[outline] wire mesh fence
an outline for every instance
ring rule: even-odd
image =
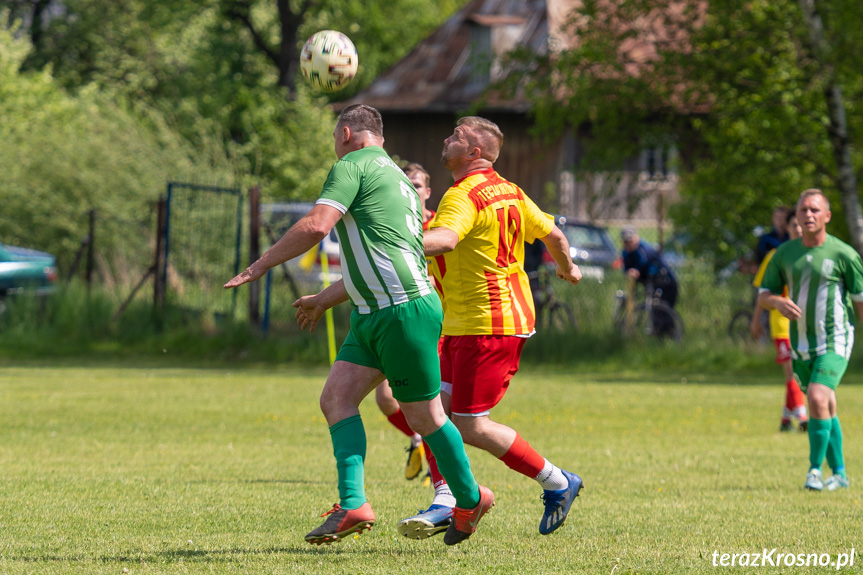
[[[244,243],[243,196],[240,190],[187,184],[171,183],[169,187],[164,276],[168,302],[171,306],[205,311],[217,317],[229,316],[241,321],[250,320],[248,289],[225,290],[220,286],[247,264],[240,250]],[[558,338],[563,337],[586,342],[659,339],[648,324],[638,323],[639,308],[649,307],[649,299],[643,289],[632,290],[622,270],[611,265],[601,270],[591,269],[577,287],[554,278],[553,270],[546,270],[547,283],[534,295],[537,306],[537,334],[551,345]],[[753,309],[753,292],[748,275],[739,274],[720,282],[710,263],[700,259],[689,259],[677,263],[676,275],[679,281],[679,297],[673,312],[680,325],[680,336],[672,339],[679,341],[692,337],[752,343],[740,318]],[[299,334],[292,303],[300,296],[319,292],[325,285],[325,276],[331,281],[339,280],[338,245],[334,238],[328,238],[313,252],[274,268],[262,283],[265,294],[261,304],[264,308],[263,332],[274,336]],[[274,244],[295,221],[310,209],[311,204],[262,204],[260,210],[262,251]],[[335,336],[340,342],[349,329],[350,305],[342,305],[334,310]],[[325,274],[321,264],[321,256],[327,258],[329,273]],[[736,325],[731,324],[737,311]]]
[[[217,319],[233,316],[237,306],[237,290],[224,290],[221,285],[239,272],[243,222],[243,197],[240,189],[225,188],[186,183],[170,182],[167,187],[167,222],[165,228],[165,259],[161,276],[168,305],[197,312],[210,311]]]

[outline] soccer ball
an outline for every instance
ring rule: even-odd
[[[352,80],[356,73],[358,65],[358,55],[352,42],[347,36],[337,31],[325,30],[313,34],[305,44],[302,49],[300,57],[300,65],[304,78],[313,86],[324,92],[333,92],[343,89]]]

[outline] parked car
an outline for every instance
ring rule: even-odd
[[[558,227],[563,231],[570,245],[570,253],[571,257],[581,270],[583,277],[596,279],[601,282],[604,278],[607,270],[619,270],[622,264],[619,251],[607,228],[586,222],[570,220],[562,216],[555,216]]]
[[[0,244],[0,311],[4,310],[6,297],[22,294],[31,294],[43,296],[54,291],[57,277],[56,262],[53,255],[31,249]]]

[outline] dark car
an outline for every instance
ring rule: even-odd
[[[29,294],[44,295],[54,291],[57,277],[56,264],[54,256],[47,253],[31,249],[0,244],[0,309],[6,306],[3,301],[8,296],[20,294]]]
[[[618,270],[621,266],[620,253],[607,228],[589,223],[567,219],[561,216],[556,216],[557,225],[564,233],[570,245],[570,256],[579,267],[584,277],[592,278],[602,281],[607,270]]]

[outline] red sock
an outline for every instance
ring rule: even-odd
[[[536,477],[542,470],[545,464],[545,459],[528,444],[518,433],[513,443],[507,452],[500,459],[510,468],[532,479]]]
[[[391,415],[387,416],[388,421],[395,427],[404,433],[408,437],[414,437],[414,431],[410,428],[402,411],[398,410],[397,412]]]
[[[428,445],[423,441],[424,450],[428,466],[428,470],[431,478],[432,486],[435,488],[444,483],[445,481],[438,468],[435,457]]]
[[[789,410],[793,410],[806,404],[806,398],[800,389],[795,379],[791,379],[786,382],[786,406]]]

